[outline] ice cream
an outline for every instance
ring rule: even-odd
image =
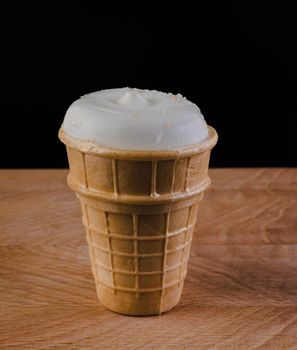
[[[83,96],[71,105],[66,113],[62,127],[65,133],[74,138],[91,142],[104,147],[131,150],[164,150],[180,148],[198,143],[208,137],[208,128],[203,116],[197,106],[179,94],[177,95],[155,91],[125,88],[98,91]]]
[[[160,314],[169,310],[179,302],[186,274],[191,245],[199,204],[209,184],[208,169],[210,153],[217,140],[216,130],[206,124],[198,107],[180,95],[167,94],[162,92],[126,88],[100,91],[82,97],[70,106],[59,134],[60,140],[66,145],[70,168],[67,182],[80,201],[90,255],[91,264],[98,297],[102,305],[111,310],[122,314],[142,316]]]

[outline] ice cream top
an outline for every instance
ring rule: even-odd
[[[71,137],[92,142],[105,147],[132,150],[164,150],[180,148],[200,142],[208,136],[207,125],[198,107],[179,94],[177,95],[155,91],[126,88],[119,88],[95,92],[83,96],[72,104],[67,111],[62,125],[65,132]]]

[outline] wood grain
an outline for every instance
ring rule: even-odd
[[[198,214],[198,224],[195,231],[188,273],[181,302],[175,309],[161,316],[138,318],[118,315],[104,309],[97,301],[78,201],[66,185],[66,170],[0,170],[0,349],[265,349],[297,349],[297,169],[218,169],[209,171],[213,183],[206,195]]]

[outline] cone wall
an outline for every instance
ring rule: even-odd
[[[210,181],[207,174],[210,152],[217,140],[217,135],[214,129],[209,127],[209,137],[199,144],[184,149],[167,151],[127,151],[103,148],[81,141],[73,139],[60,130],[59,137],[66,145],[70,168],[68,183],[80,200],[89,249],[92,268],[99,300],[107,308],[119,313],[131,315],[146,315],[159,314],[168,310],[175,306],[180,298],[186,273],[192,238],[199,204]]]

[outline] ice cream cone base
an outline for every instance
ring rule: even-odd
[[[110,310],[121,314],[135,316],[146,316],[158,314],[171,310],[175,306],[177,305],[180,299],[183,287],[183,282],[181,282],[178,287],[174,287],[164,290],[164,292],[156,292],[149,295],[146,293],[142,293],[135,297],[130,292],[118,291],[114,295],[111,288],[105,287],[97,288],[97,294],[101,304]]]
[[[142,205],[112,203],[78,195],[82,205],[83,221],[85,225],[90,254],[92,269],[100,302],[110,310],[120,313],[132,315],[146,315],[159,314],[170,309],[178,303],[187,269],[187,265],[195,222],[198,208],[198,200],[202,199],[202,194],[168,204]]]
[[[80,201],[89,249],[92,268],[99,300],[106,308],[122,314],[139,316],[159,314],[169,310],[179,302],[187,269],[187,265],[199,203],[210,181],[207,174],[210,151],[218,139],[214,129],[209,128],[209,137],[203,142],[187,149],[160,152],[156,151],[138,151],[109,150],[72,139],[61,131],[60,138],[66,144],[70,168],[69,185],[76,193]]]

